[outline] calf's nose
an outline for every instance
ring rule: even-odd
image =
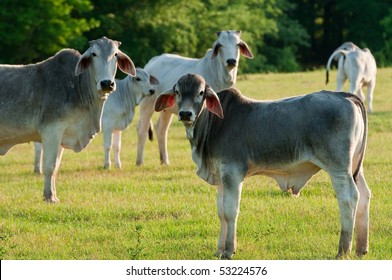
[[[188,111],[180,111],[179,113],[179,117],[181,121],[190,121],[192,116],[192,112]]]
[[[104,80],[100,82],[100,83],[102,90],[107,91],[111,91],[113,90],[115,85],[114,82],[115,81],[108,80]]]
[[[150,95],[152,95],[156,92],[155,91],[154,89],[150,89],[149,91]]]

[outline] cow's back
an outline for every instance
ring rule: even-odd
[[[243,163],[253,162],[260,166],[265,166],[269,168],[298,160],[313,156],[313,148],[317,145],[322,153],[331,142],[326,138],[341,137],[335,132],[353,129],[353,122],[352,118],[354,105],[348,98],[357,98],[345,93],[321,92],[269,102],[259,102],[245,98],[233,89],[219,92],[220,98],[225,118],[221,119],[214,117],[209,127],[210,131],[208,137],[210,142],[205,146],[208,151],[204,152],[218,158],[229,157],[225,160],[236,161]],[[347,150],[350,144],[347,138]]]
[[[157,90],[159,93],[164,91],[172,87],[177,81],[181,76],[187,73],[195,73],[197,70],[197,66],[200,60],[171,54],[163,54],[153,58],[145,65],[144,70],[151,75],[155,76],[159,80],[159,84],[157,86]]]

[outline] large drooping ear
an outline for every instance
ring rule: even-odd
[[[223,110],[218,96],[217,95],[209,85],[206,85],[205,93],[206,95],[206,101],[207,109],[211,112],[216,115],[220,118],[223,119],[224,117]]]
[[[245,57],[252,59],[254,58],[254,56],[247,44],[243,41],[241,40],[239,44],[240,49],[240,53]]]
[[[213,59],[218,55],[220,47],[223,45],[219,44],[221,43],[215,42],[213,46],[212,51],[211,59]]]
[[[156,112],[159,112],[163,110],[171,108],[175,106],[176,99],[176,95],[174,91],[174,86],[173,88],[165,91],[161,93],[158,97],[155,102],[154,108]]]
[[[120,51],[119,51],[116,56],[117,56],[117,60],[118,66],[121,71],[134,77],[135,75],[136,77],[136,69],[133,62],[127,55]]]
[[[80,57],[76,65],[75,70],[75,76],[77,76],[84,72],[90,65],[92,60],[92,56],[90,51],[88,50]]]
[[[154,85],[158,85],[159,83],[159,81],[155,76],[151,75],[150,76],[150,84]]]

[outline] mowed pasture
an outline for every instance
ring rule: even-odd
[[[219,229],[219,223],[216,206],[216,190],[196,176],[194,164],[191,159],[190,147],[183,125],[174,117],[169,133],[169,153],[171,166],[160,165],[156,140],[146,145],[145,164],[139,167],[135,166],[137,139],[136,126],[138,119],[137,114],[131,127],[123,133],[122,152],[123,170],[103,170],[103,137],[99,134],[81,154],[65,150],[57,180],[57,194],[61,203],[53,205],[43,202],[43,177],[33,174],[33,143],[15,146],[6,156],[0,157],[0,259],[118,259],[214,259]],[[328,175],[323,170],[311,179],[298,198],[282,192],[272,179],[259,176],[248,178],[244,182],[238,226],[238,248],[234,259],[334,259],[337,252],[340,230],[340,221],[337,201]],[[365,177],[372,192],[370,215],[370,250],[364,259],[392,259],[392,196],[392,78],[392,68],[379,69],[373,103],[374,113],[369,116],[369,134],[364,166]],[[258,99],[276,99],[325,89],[334,90],[337,70],[330,72],[330,84],[325,85],[325,71],[319,70],[304,73],[242,75],[238,77],[237,87],[246,95]],[[355,259],[354,252],[349,257]]]

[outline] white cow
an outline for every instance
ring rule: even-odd
[[[145,67],[145,71],[154,76],[158,79],[160,83],[154,96],[144,98],[140,105],[140,117],[138,127],[138,152],[136,164],[139,165],[143,164],[143,153],[151,117],[154,111],[154,104],[155,100],[159,94],[171,86],[183,75],[187,73],[195,73],[203,76],[214,90],[219,91],[235,85],[240,56],[240,54],[248,58],[253,58],[253,55],[248,46],[244,41],[240,39],[241,31],[222,31],[217,33],[218,38],[213,44],[212,49],[208,50],[204,57],[200,59],[189,58],[170,54],[165,54],[152,58]],[[156,127],[161,163],[165,164],[169,164],[167,148],[167,140],[168,128],[171,122],[172,114],[177,112],[176,108],[165,111],[161,113],[158,121]]]
[[[114,161],[115,167],[121,168],[120,152],[121,148],[121,132],[126,129],[132,121],[135,113],[135,108],[141,101],[144,97],[149,96],[155,93],[155,89],[151,85],[158,85],[159,81],[154,76],[150,75],[141,68],[137,68],[135,77],[128,76],[122,80],[116,80],[117,89],[114,93],[110,95],[105,105],[102,120],[102,128],[104,140],[104,151],[105,153],[104,168],[109,169],[111,164],[110,159],[110,151],[112,147],[112,141],[113,139]]]
[[[40,63],[28,65],[0,65],[0,155],[6,154],[10,148],[19,143],[36,142],[41,142],[43,146],[44,195],[45,201],[54,203],[59,201],[56,195],[55,181],[64,148],[68,148],[78,152],[84,149],[95,135],[101,128],[101,118],[103,107],[109,93],[116,89],[115,76],[118,67],[124,72],[135,76],[136,69],[130,58],[119,50],[120,43],[104,37],[97,40],[91,41],[89,49],[82,55],[77,51],[68,49],[62,50],[52,57]]]
[[[326,68],[326,83],[328,83],[328,72],[333,59],[338,59],[338,67],[336,91],[342,91],[345,82],[348,78],[350,82],[349,92],[358,95],[363,101],[365,98],[362,91],[363,87],[367,86],[367,95],[368,111],[372,113],[373,109],[372,106],[373,94],[376,83],[376,76],[377,68],[375,59],[368,48],[362,49],[362,50],[352,43],[350,42],[345,43],[332,53],[328,60]]]

